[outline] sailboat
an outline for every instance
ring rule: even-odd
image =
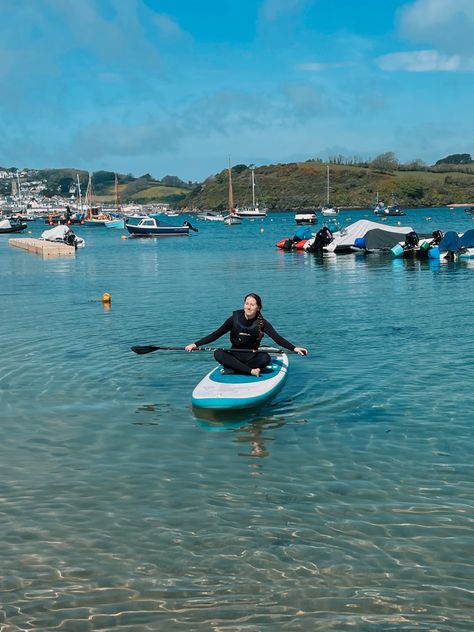
[[[225,216],[223,220],[225,224],[229,225],[242,224],[241,219],[237,216],[236,211],[234,207],[233,200],[232,175],[230,162],[229,158],[228,176],[228,180],[229,186],[228,190],[229,208],[229,213]]]
[[[338,210],[334,207],[330,206],[329,197],[329,166],[327,166],[326,185],[326,206],[321,207],[321,215],[328,217],[334,217],[338,215]]]
[[[89,171],[89,178],[86,193],[86,213],[84,223],[85,226],[90,227],[92,226],[97,227],[107,227],[105,226],[124,228],[123,220],[120,220],[120,226],[114,226],[117,220],[108,213],[106,213],[94,207],[92,176]]]
[[[108,228],[117,228],[121,229],[124,228],[124,220],[122,216],[120,196],[119,192],[118,183],[118,177],[116,172],[114,185],[115,191],[115,211],[114,216],[110,216],[110,220],[105,220],[105,226]]]
[[[260,209],[259,204],[256,200],[255,193],[255,175],[254,173],[255,169],[253,166],[251,170],[252,202],[252,205],[249,207],[236,208],[235,213],[237,217],[249,219],[250,218],[263,218],[267,216],[267,213],[265,209]]]

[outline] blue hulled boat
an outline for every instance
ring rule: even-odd
[[[174,226],[158,219],[150,217],[146,217],[141,219],[137,222],[126,221],[125,227],[132,237],[148,237],[171,236],[187,236],[192,228],[189,222],[185,222],[180,226]]]

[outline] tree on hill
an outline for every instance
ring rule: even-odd
[[[370,166],[374,169],[382,171],[393,171],[399,169],[399,162],[394,153],[395,152],[387,152],[377,156],[370,162]]]
[[[164,186],[171,187],[182,187],[180,188],[186,187],[186,189],[188,185],[182,181],[179,177],[167,175],[161,179],[161,181]]]
[[[465,153],[463,154],[453,154],[439,160],[434,165],[447,164],[452,164],[457,165],[470,164],[474,162],[472,159],[470,154]]]

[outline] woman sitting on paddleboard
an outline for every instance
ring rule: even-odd
[[[271,324],[261,315],[262,303],[261,298],[257,294],[251,293],[245,296],[243,309],[234,311],[232,315],[215,331],[207,336],[185,347],[186,351],[190,352],[199,347],[203,346],[216,340],[229,331],[232,347],[231,351],[217,349],[214,354],[215,359],[222,365],[239,373],[251,375],[259,377],[262,369],[270,363],[271,358],[267,352],[257,351],[264,334],[268,335],[280,346],[305,356],[308,352],[305,348],[295,346],[278,334]]]

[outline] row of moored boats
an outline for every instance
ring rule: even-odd
[[[346,227],[333,231],[327,225],[314,234],[309,227],[299,228],[292,237],[283,238],[275,245],[280,249],[288,251],[297,250],[312,253],[327,253],[342,254],[360,252],[368,253],[383,252],[390,252],[394,258],[427,258],[438,259],[442,258],[453,259],[474,258],[474,228],[461,234],[451,230],[444,233],[438,229],[430,233],[418,233],[410,226],[389,226],[368,220],[361,219]]]

